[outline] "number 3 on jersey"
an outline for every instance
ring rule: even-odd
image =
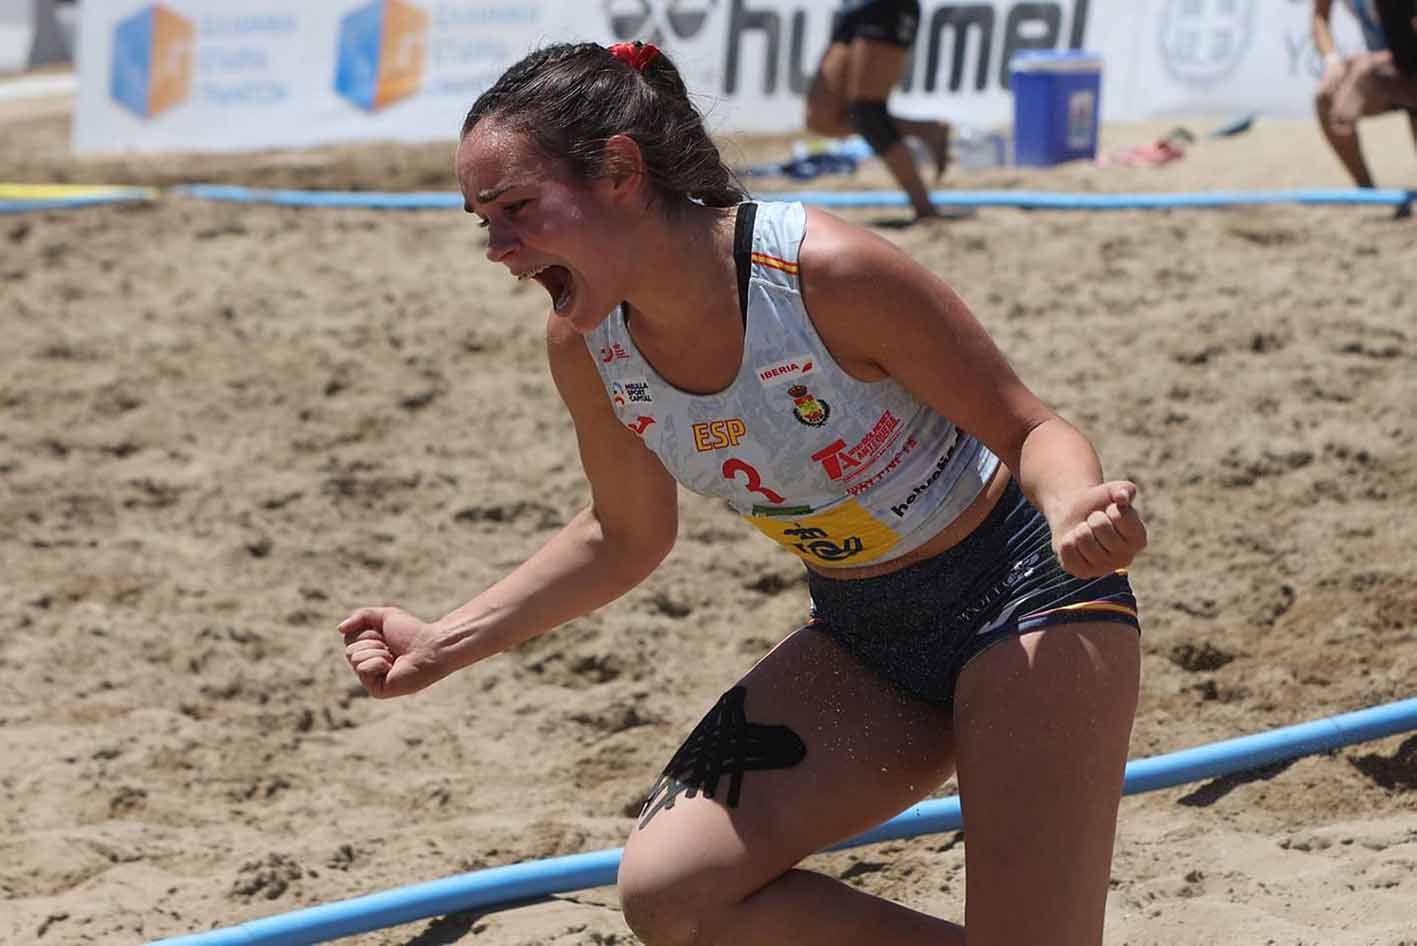
[[[763,496],[772,504],[781,504],[785,502],[785,498],[771,489],[762,485],[760,474],[754,467],[742,460],[737,458],[726,460],[722,467],[722,474],[725,479],[736,481],[739,473],[744,474],[747,491]]]

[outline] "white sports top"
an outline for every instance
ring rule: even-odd
[[[630,337],[622,304],[586,338],[617,415],[644,440],[678,482],[698,494],[720,498],[757,528],[811,564],[823,567],[848,567],[893,560],[926,543],[966,509],[997,470],[998,458],[891,378],[873,382],[855,380],[837,365],[812,324],[801,297],[797,260],[807,221],[801,203],[748,203],[738,208],[739,294],[746,300],[744,354],[737,376],[725,390],[709,395],[688,394],[659,377]]]

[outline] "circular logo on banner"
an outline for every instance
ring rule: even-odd
[[[662,0],[655,2],[648,0],[602,0],[613,36],[621,40],[640,40],[656,44],[664,44],[667,38],[683,40],[691,39],[702,31],[718,0]]]
[[[1255,6],[1253,0],[1166,0],[1161,17],[1159,44],[1162,61],[1171,77],[1186,84],[1206,86],[1228,77],[1242,62],[1253,35]]]

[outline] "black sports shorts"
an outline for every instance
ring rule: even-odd
[[[863,4],[846,4],[844,10],[835,14],[830,39],[831,43],[849,44],[855,39],[873,40],[908,49],[913,45],[921,18],[921,7],[918,0],[872,0]]]
[[[1135,598],[1126,575],[1119,571],[1097,579],[1079,579],[1064,571],[1052,551],[1050,530],[1044,518],[1013,480],[985,521],[960,543],[935,556],[883,575],[862,579],[834,579],[807,572],[813,607],[809,628],[828,634],[867,666],[907,692],[943,708],[952,708],[957,677],[967,663],[992,645],[1030,631],[1070,622],[1116,622],[1140,630]]]

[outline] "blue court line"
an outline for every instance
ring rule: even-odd
[[[1123,193],[1107,194],[1009,190],[999,191],[934,191],[931,196],[934,203],[946,207],[990,207],[1047,210],[1113,210],[1194,209],[1279,204],[1324,205],[1371,205],[1407,207],[1417,198],[1417,191],[1364,189],[1357,188],[1242,192],[1228,191],[1182,193]],[[758,192],[756,198],[767,200],[793,200],[825,207],[899,207],[908,205],[908,198],[901,192],[802,191]]]
[[[84,208],[91,206],[151,201],[154,196],[152,192],[144,189],[138,189],[130,192],[117,192],[69,197],[52,197],[29,199],[0,199],[0,214]]]
[[[617,848],[496,867],[246,922],[236,926],[156,941],[149,946],[302,946],[456,912],[499,906],[525,899],[614,884],[623,849]],[[1136,794],[1221,776],[1417,729],[1417,702],[1415,698],[1128,763],[1123,793]],[[961,829],[963,823],[958,797],[924,801],[880,826],[830,849],[837,850],[883,841]]]
[[[456,192],[357,192],[262,189],[223,185],[187,185],[171,189],[174,194],[216,201],[264,204],[295,207],[391,209],[402,210],[464,208],[464,198]]]
[[[1039,210],[1094,210],[1200,209],[1279,204],[1390,206],[1408,214],[1417,198],[1417,191],[1364,189],[1315,189],[1252,192],[1136,193],[1107,194],[1036,191],[934,191],[931,198],[942,207],[982,208],[987,207]],[[251,188],[225,185],[187,185],[174,188],[169,193],[216,201],[317,208],[351,208],[405,210],[463,208],[463,198],[454,191],[395,192],[357,192]],[[752,195],[759,200],[796,200],[806,204],[834,208],[906,207],[908,197],[899,191],[764,191]],[[154,191],[136,189],[91,195],[21,199],[0,199],[0,213],[65,209],[154,199]]]
[[[1364,189],[1354,188],[1244,192],[1148,193],[1101,194],[1036,191],[934,191],[933,202],[946,207],[989,207],[1062,210],[1189,209],[1292,203],[1308,205],[1375,205],[1409,208],[1417,196],[1417,191]],[[218,185],[190,185],[174,189],[174,193],[210,200],[302,207],[329,207],[391,209],[422,209],[463,208],[463,198],[455,192],[349,192],[258,189]],[[755,200],[791,200],[824,207],[907,207],[908,197],[899,191],[767,191],[754,193]]]

